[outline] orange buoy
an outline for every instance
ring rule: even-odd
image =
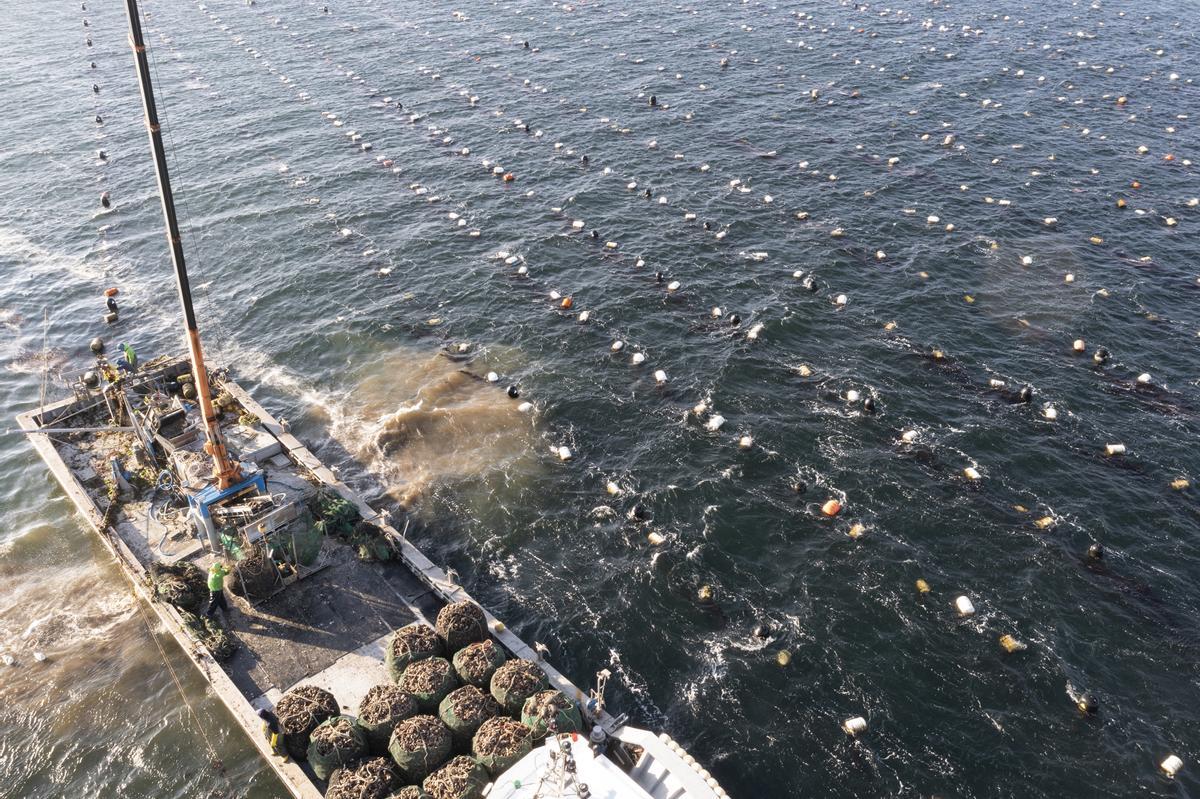
[[[565,310],[567,309],[571,309],[573,305],[573,301],[571,297],[568,296],[563,298],[561,302],[561,308]]]
[[[514,181],[515,177],[514,177],[513,173],[509,172],[504,174],[502,178],[504,182],[510,182]]]
[[[830,499],[821,506],[821,511],[825,516],[830,517],[836,516],[840,511],[842,507],[838,501],[834,499]]]
[[[1116,208],[1122,209],[1126,207],[1126,201],[1122,198],[1118,198],[1116,202]]]
[[[1131,188],[1136,189],[1140,189],[1141,187],[1140,181],[1135,180],[1131,182]]]
[[[1163,160],[1170,162],[1170,161],[1174,161],[1174,155],[1170,153],[1163,155]]]
[[[104,296],[108,297],[112,297],[118,295],[119,291],[117,287],[109,287],[104,292]]]

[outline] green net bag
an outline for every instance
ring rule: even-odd
[[[491,694],[500,704],[506,714],[515,716],[519,714],[524,704],[525,700],[548,687],[547,678],[538,665],[532,661],[522,659],[508,661],[498,668],[491,679],[490,686]]]
[[[440,702],[438,715],[442,722],[451,730],[456,744],[462,749],[468,749],[475,733],[484,722],[500,714],[500,707],[494,698],[477,686],[469,685],[454,690]]]
[[[334,771],[358,760],[367,754],[367,743],[365,737],[352,718],[345,716],[336,716],[323,722],[315,728],[311,734],[307,754],[308,761],[318,779],[328,780]]]
[[[533,749],[533,732],[526,726],[512,719],[501,717],[496,717],[485,722],[474,736],[472,750],[477,760],[492,776],[497,776],[513,766]]]
[[[300,686],[285,693],[276,705],[274,711],[279,721],[284,746],[289,756],[296,760],[305,761],[312,731],[323,722],[339,714],[339,706],[332,694],[314,686]]]
[[[481,608],[473,602],[464,600],[446,605],[439,611],[436,621],[436,629],[445,644],[447,652],[453,654],[469,644],[485,640],[488,635],[486,618]]]
[[[453,654],[452,662],[459,679],[465,684],[488,687],[493,674],[507,660],[504,651],[493,640],[489,639],[480,642],[472,643]]]
[[[482,799],[484,790],[488,782],[487,770],[472,758],[467,756],[457,756],[429,776],[421,783],[424,790],[431,795],[432,799]]]
[[[413,783],[419,782],[448,758],[452,748],[452,739],[450,731],[441,721],[431,715],[418,715],[400,722],[393,731],[388,748],[390,754],[406,780]]]
[[[525,701],[521,715],[521,722],[531,730],[536,741],[544,739],[549,732],[550,720],[553,719],[556,733],[583,732],[583,721],[579,707],[562,692],[553,689],[539,692]]]
[[[395,632],[385,651],[385,665],[392,680],[398,682],[407,666],[416,661],[441,655],[444,649],[441,640],[433,628],[426,624],[416,623],[402,628]]]
[[[413,696],[422,710],[426,712],[434,712],[440,703],[457,685],[457,678],[449,661],[439,657],[432,657],[412,663],[405,669],[398,684],[402,689]]]
[[[417,714],[419,709],[416,700],[397,685],[389,684],[382,684],[371,687],[360,703],[358,709],[358,723],[366,737],[370,751],[375,754],[386,754],[391,734],[398,723]]]

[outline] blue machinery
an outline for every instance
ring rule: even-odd
[[[189,511],[198,532],[203,531],[213,552],[220,552],[222,546],[219,533],[211,516],[211,508],[256,488],[255,495],[263,495],[267,493],[265,477],[261,471],[257,471],[222,490],[217,483],[211,483],[201,490],[187,495]]]

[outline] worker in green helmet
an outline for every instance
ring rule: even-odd
[[[228,568],[222,561],[218,560],[213,563],[208,572],[207,584],[210,592],[210,600],[205,615],[211,618],[218,607],[227,613],[229,609],[224,592],[224,578],[229,572]]]

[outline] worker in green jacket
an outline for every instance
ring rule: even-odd
[[[218,560],[209,568],[207,583],[210,594],[210,599],[206,613],[206,617],[212,617],[218,607],[227,613],[229,609],[223,588],[225,576],[230,572],[222,561]]]

